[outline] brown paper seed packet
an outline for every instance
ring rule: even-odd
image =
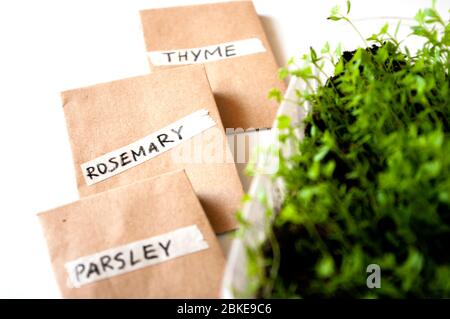
[[[213,298],[218,297],[225,260],[216,237],[196,196],[184,171],[177,171],[84,198],[71,204],[38,214],[47,242],[50,256],[56,277],[63,297],[68,298]]]
[[[175,170],[185,169],[215,231],[221,233],[236,228],[235,213],[239,208],[243,192],[242,186],[227,143],[226,137],[213,95],[203,65],[181,67],[145,75],[63,92],[62,97],[75,166],[78,190],[81,196],[87,196]]]
[[[285,89],[284,83],[278,79],[277,74],[278,67],[263,28],[253,5],[251,1],[230,2],[145,10],[140,12],[146,47],[151,69],[156,70],[186,64],[204,64],[225,128],[233,128],[254,129],[271,127],[276,115],[277,103],[267,99],[268,92],[273,88]]]

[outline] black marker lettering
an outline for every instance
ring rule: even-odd
[[[168,58],[168,62],[171,62],[171,54],[174,54],[176,52],[163,52],[163,54],[166,54]]]
[[[205,54],[204,52],[205,60],[209,59],[208,58],[208,53],[211,56],[218,52],[219,56],[222,57],[221,49],[219,45],[217,48],[212,51],[210,51],[207,49],[205,49]]]
[[[186,50],[184,54],[183,54],[180,52],[178,52],[178,58],[180,62],[183,60],[181,60],[183,57],[186,62],[188,59],[188,53]]]
[[[133,266],[141,262],[142,261],[138,259],[134,260],[134,255],[132,250],[130,250],[130,265]]]
[[[151,144],[150,142],[149,150],[149,154],[153,152],[154,151],[159,152],[159,151],[156,145],[152,142]]]
[[[194,57],[194,62],[197,61],[197,60],[201,53],[201,49],[200,48],[197,52],[197,54],[194,53],[196,52],[192,50],[190,51]]]
[[[110,162],[108,163],[114,164],[114,167],[113,168],[109,170],[109,172],[113,172],[119,167],[119,163],[117,162],[115,157],[110,158],[108,161]]]
[[[97,163],[97,169],[99,173],[103,175],[104,174],[107,172],[107,165],[103,163],[99,163],[98,165]]]
[[[79,276],[85,271],[85,265],[83,264],[78,264],[77,266],[76,264],[75,271],[77,281],[81,281],[80,280]]]
[[[114,256],[114,260],[120,263],[121,263],[121,264],[118,269],[121,270],[125,268],[126,264],[123,258],[122,259],[123,254],[124,253],[120,252],[118,253]]]
[[[105,154],[91,161],[81,164],[81,171],[87,185],[91,185],[95,183],[115,175],[132,167],[151,159],[159,154],[168,150],[183,142],[187,139],[198,134],[203,130],[210,127],[215,124],[214,120],[208,115],[209,111],[205,109],[201,109],[197,111],[146,136],[130,144]],[[196,119],[204,117],[208,121],[197,121]],[[189,126],[200,126],[191,130]],[[198,55],[197,48],[193,52]],[[201,54],[197,60],[202,60]],[[88,264],[86,264],[87,270],[88,268]]]
[[[157,137],[157,138],[159,142],[163,148],[165,147],[165,143],[174,142],[173,140],[168,140],[168,135],[166,134],[159,134]]]
[[[129,153],[125,152],[121,154],[120,153],[121,165],[124,166],[125,166],[131,163],[131,160],[129,160],[128,154]]]
[[[230,45],[225,46],[225,56],[227,57],[234,56],[236,55],[235,48],[234,44],[230,44]]]
[[[87,175],[92,181],[93,177],[98,176],[100,175],[94,173],[95,169],[95,167],[88,167],[86,168],[87,174]]]
[[[143,146],[140,146],[139,150],[140,151],[136,152],[133,150],[131,150],[131,151],[133,158],[134,161],[137,161],[137,157],[142,156],[140,155],[146,156],[145,150]]]
[[[156,250],[154,249],[152,244],[147,244],[149,245],[145,245],[141,248],[143,248],[144,258],[148,260],[157,258],[159,257],[155,254],[154,254]]]
[[[171,243],[171,240],[168,240],[165,246],[160,242],[159,241],[159,246],[163,249],[166,255],[166,257],[169,257],[169,247]]]
[[[90,263],[88,272],[86,277],[88,278],[93,274],[95,273],[96,274],[99,276],[100,276],[100,272],[97,265],[94,263]]]
[[[183,139],[181,135],[181,130],[183,127],[183,125],[181,125],[178,129],[178,130],[171,129],[171,131],[178,135],[179,140],[182,140]]]
[[[107,255],[100,257],[100,262],[104,273],[108,269],[109,269],[113,270],[114,268],[110,265],[111,259],[111,257]]]

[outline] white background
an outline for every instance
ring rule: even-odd
[[[73,201],[78,198],[69,142],[59,95],[62,90],[148,73],[148,68],[138,9],[185,4],[203,3],[208,1],[155,0],[151,1],[101,0],[1,0],[0,5],[0,233],[0,297],[59,297],[43,237],[36,213]],[[279,63],[284,64],[290,56],[299,55],[308,51],[310,46],[320,49],[327,40],[332,44],[343,42],[345,47],[350,48],[359,43],[356,34],[344,23],[333,23],[326,20],[330,8],[339,2],[344,6],[344,1],[320,0],[255,0],[255,5],[260,15]],[[412,0],[352,0],[352,15],[363,32],[382,26],[386,17],[412,17],[418,9],[429,5],[432,1]],[[450,5],[450,0],[439,0],[437,6],[446,18]]]

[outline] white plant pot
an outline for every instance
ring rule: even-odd
[[[242,212],[243,217],[251,224],[251,231],[246,231],[242,238],[236,238],[232,240],[228,254],[228,258],[224,274],[221,292],[221,298],[231,298],[240,297],[240,293],[245,291],[248,284],[246,247],[257,245],[261,243],[264,239],[264,229],[267,218],[265,214],[267,207],[261,203],[260,199],[262,194],[266,197],[266,205],[276,210],[281,205],[283,184],[281,180],[274,180],[265,168],[262,172],[255,175],[250,185],[248,192],[250,196],[250,200],[243,205]],[[292,78],[285,94],[285,99],[281,104],[278,111],[277,116],[286,115],[290,117],[293,125],[300,123],[306,112],[304,109],[295,103],[296,97],[295,91],[300,88],[300,82],[296,78]],[[276,119],[268,142],[273,145],[277,145],[280,132],[277,128],[278,126]],[[293,149],[288,145],[283,145],[282,149],[285,156],[289,156]],[[274,168],[273,165],[277,163],[278,157],[274,157],[267,159],[271,166],[270,170]],[[221,239],[222,243],[228,239],[223,237]]]

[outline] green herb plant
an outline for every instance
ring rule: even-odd
[[[302,79],[306,88],[296,91],[299,107],[309,106],[310,111],[302,123],[304,137],[300,139],[294,132],[296,128],[286,116],[279,119],[279,127],[288,131],[280,137],[282,143],[288,139],[295,141],[296,151],[291,157],[280,154],[280,167],[275,177],[281,177],[285,183],[285,195],[281,210],[274,215],[264,244],[255,249],[249,249],[249,273],[253,293],[264,298],[290,297],[397,298],[450,297],[450,99],[449,66],[450,25],[437,11],[434,6],[417,12],[410,36],[421,37],[424,41],[423,47],[413,54],[397,38],[398,24],[392,34],[388,24],[384,25],[379,33],[363,39],[364,47],[349,52],[331,51],[328,43],[318,54],[312,47],[299,66],[292,58],[287,67],[280,70],[280,77],[293,76]],[[367,267],[371,264],[378,264],[381,270],[381,287],[370,289],[367,285]],[[336,6],[328,20],[348,22],[356,30],[348,16],[350,5],[348,1],[346,13],[342,13]],[[269,95],[281,102],[281,92],[274,90]],[[332,65],[333,74],[326,74],[325,68]]]

